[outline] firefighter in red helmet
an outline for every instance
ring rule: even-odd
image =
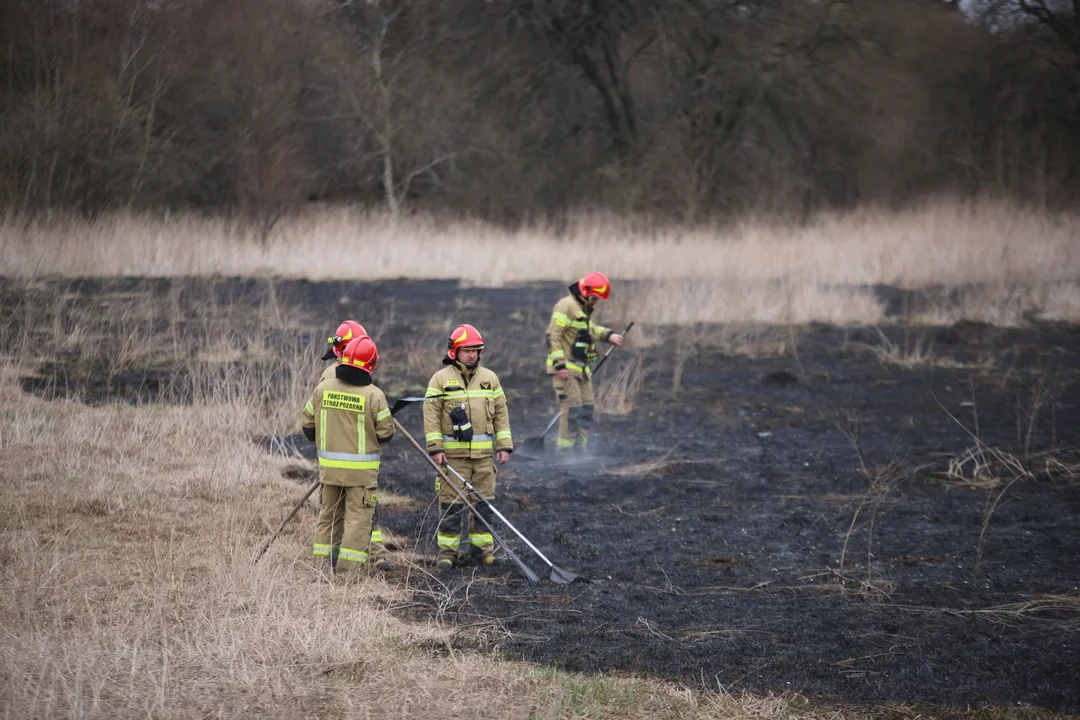
[[[364,326],[354,320],[345,320],[339,326],[333,335],[327,338],[327,342],[330,346],[321,358],[323,360],[335,360],[320,375],[319,382],[336,376],[336,370],[340,363],[340,359],[347,345],[354,339],[368,334]],[[382,570],[388,570],[392,569],[384,543],[385,539],[383,529],[376,523],[372,529],[370,541],[369,556],[369,562],[375,567]],[[376,508],[376,517],[378,512]]]
[[[335,377],[338,362],[345,348],[351,340],[368,334],[362,325],[352,320],[345,320],[339,326],[333,335],[326,339],[330,346],[320,359],[335,361],[325,369],[320,376],[320,382],[330,377]]]
[[[497,471],[494,463],[501,465],[507,463],[513,447],[506,397],[497,375],[480,363],[485,341],[473,325],[463,324],[454,329],[448,340],[444,366],[429,379],[424,408],[425,441],[428,452],[438,464],[448,464],[487,498],[495,498]],[[439,555],[438,569],[441,573],[474,557],[483,565],[499,565],[503,560],[494,554],[494,538],[467,510],[454,488],[442,486],[438,477],[436,483],[440,506],[440,520],[436,537]],[[490,524],[495,518],[489,507],[477,497],[467,497]],[[468,548],[460,548],[463,531],[468,533]]]
[[[316,443],[320,476],[320,513],[315,532],[313,552],[317,558],[326,558],[334,574],[346,573],[352,567],[368,563],[373,517],[377,501],[377,481],[381,457],[381,446],[390,441],[394,434],[393,420],[384,394],[371,380],[379,359],[377,347],[370,337],[362,335],[350,340],[342,352],[334,376],[319,383],[304,408],[300,421],[305,436]]]
[[[558,453],[584,452],[587,447],[589,431],[593,422],[595,407],[590,365],[597,359],[596,341],[602,341],[621,346],[624,338],[611,329],[594,323],[592,317],[597,301],[610,298],[611,283],[603,273],[591,272],[569,286],[569,294],[558,302],[553,309],[546,337],[548,352],[546,362],[547,372],[551,377],[561,413],[556,448]]]

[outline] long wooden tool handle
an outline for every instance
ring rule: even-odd
[[[320,487],[320,480],[317,479],[309,488],[303,496],[274,532],[267,540],[261,548],[256,557],[253,564],[258,562],[281,531],[303,506],[314,491]]]
[[[513,564],[517,567],[528,582],[535,584],[540,582],[539,576],[519,558],[484,517],[478,513],[468,498],[464,487],[460,488],[453,484],[443,468],[436,463],[425,448],[421,446],[395,418],[394,422],[397,429],[424,457],[441,479],[457,490],[459,496],[469,510],[473,511],[476,517],[485,527],[496,541],[503,549]]]
[[[253,564],[258,562],[280,532],[285,526],[296,514],[315,490],[319,487],[322,481],[317,479],[288,515],[277,529],[268,539],[257,554]],[[428,397],[406,397],[398,400],[391,409],[391,417],[395,416],[400,410],[412,403],[425,401]]]

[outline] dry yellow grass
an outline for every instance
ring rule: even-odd
[[[810,322],[880,323],[883,311],[868,286],[880,284],[905,287],[984,285],[961,303],[930,311],[922,320],[987,319],[1014,325],[1024,312],[1040,312],[1049,319],[1080,318],[1080,252],[1075,241],[1080,225],[1078,216],[1041,214],[996,202],[940,201],[901,213],[870,209],[843,214],[825,214],[802,226],[790,226],[759,217],[725,227],[675,227],[582,214],[560,229],[535,225],[511,231],[479,222],[420,217],[395,218],[331,206],[279,221],[265,237],[250,225],[191,215],[159,217],[118,214],[90,223],[68,217],[50,220],[8,217],[0,222],[0,275],[9,277],[224,276],[294,277],[312,279],[457,278],[483,286],[539,280],[564,282],[597,267],[617,281],[649,281],[621,299],[641,309],[639,320],[660,323],[756,321],[783,324]]]
[[[310,560],[311,511],[301,512],[255,568],[252,555],[303,491],[281,476],[297,459],[263,451],[250,438],[295,431],[296,414],[321,366],[305,347],[261,352],[265,338],[255,327],[308,328],[314,321],[280,305],[202,307],[183,337],[175,330],[184,314],[178,289],[170,307],[144,302],[141,294],[113,294],[92,305],[68,296],[27,299],[5,320],[23,331],[0,358],[0,571],[4,591],[0,597],[0,706],[5,717],[210,717],[565,718],[857,717],[866,713],[811,705],[792,695],[734,695],[633,678],[587,677],[462,651],[453,625],[402,622],[391,612],[408,590],[372,577],[347,586],[320,582]],[[872,215],[826,218],[799,230],[748,225],[728,231],[633,233],[613,222],[581,221],[562,234],[534,229],[509,234],[486,226],[366,217],[339,209],[283,222],[265,241],[221,221],[183,217],[160,221],[121,215],[90,225],[70,220],[50,225],[8,218],[0,227],[0,275],[28,278],[66,276],[251,274],[312,277],[442,276],[452,266],[473,283],[565,279],[596,265],[617,278],[652,279],[618,301],[643,305],[651,323],[875,321],[881,310],[869,293],[837,284],[1046,281],[1030,302],[1071,318],[1080,298],[1073,284],[1077,261],[1066,238],[1071,220],[1007,214],[995,206],[945,206],[901,216]],[[23,393],[17,383],[38,361],[73,346],[86,357],[110,357],[110,372],[162,362],[191,373],[192,404],[88,407],[76,401],[45,401]],[[614,408],[632,409],[642,378],[641,366],[630,363],[611,388]],[[222,376],[222,366],[245,355],[276,359]],[[488,263],[446,262],[469,246]],[[284,366],[298,379],[283,386],[269,379]],[[467,629],[497,643],[501,627]],[[411,499],[386,496],[388,510]],[[761,344],[735,333],[732,344]],[[637,336],[646,345],[651,331],[643,326]],[[407,548],[400,560],[419,559]]]
[[[620,307],[633,308],[632,314],[646,322],[677,325],[688,325],[698,323],[758,323],[778,325],[792,325],[820,322],[839,324],[868,324],[883,320],[885,310],[871,288],[827,286],[808,281],[800,282],[795,280],[750,282],[744,281],[726,281],[716,282],[699,279],[659,280],[647,283],[639,289],[632,288],[618,303],[614,303],[609,315]]]
[[[303,492],[304,484],[282,479],[304,468],[280,446],[271,454],[252,442],[253,437],[295,432],[298,411],[322,365],[304,348],[257,352],[265,335],[256,328],[296,326],[305,322],[295,311],[270,304],[206,306],[188,318],[184,337],[169,330],[188,310],[176,302],[163,308],[138,293],[113,294],[92,304],[61,296],[44,303],[31,286],[9,317],[0,320],[5,353],[0,356],[0,560],[0,629],[0,714],[15,718],[203,718],[207,717],[438,718],[837,718],[866,716],[865,710],[828,708],[790,694],[732,695],[720,687],[696,688],[638,678],[578,675],[459,649],[466,638],[497,644],[507,630],[495,625],[462,629],[438,620],[409,624],[392,611],[408,600],[409,588],[371,577],[349,584],[322,582],[310,559],[311,509],[301,512],[255,567],[251,557]],[[86,356],[123,355],[123,365],[183,367],[194,378],[190,404],[106,405],[92,408],[74,400],[46,401],[20,391],[19,378],[72,344],[82,345]],[[394,559],[423,573],[423,559],[408,538],[390,538],[407,545]],[[227,374],[220,372],[242,346],[263,360]],[[642,369],[628,363],[622,400],[632,404]],[[388,511],[416,502],[411,497],[384,495]],[[293,371],[290,382],[270,379],[285,366]]]
[[[5,391],[2,411],[15,429],[0,446],[5,488],[3,552],[5,589],[0,614],[5,629],[0,696],[8,717],[563,717],[571,714],[706,717],[723,706],[718,701],[658,683],[605,679],[591,680],[454,650],[454,636],[439,624],[409,625],[393,618],[388,609],[403,597],[400,591],[373,578],[349,585],[318,584],[306,560],[310,517],[292,526],[257,567],[251,567],[252,548],[283,513],[296,488],[277,480],[275,463],[235,435],[220,408],[159,409],[46,404]]]
[[[0,596],[0,714],[20,718],[248,717],[511,718],[616,717],[620,718],[825,717],[825,713],[791,695],[736,696],[643,679],[581,676],[458,649],[463,632],[495,644],[505,631],[496,624],[462,630],[438,621],[408,624],[391,611],[408,600],[408,588],[371,577],[345,584],[323,580],[309,559],[313,513],[302,511],[255,567],[253,554],[303,491],[303,484],[284,480],[283,471],[297,472],[297,458],[267,452],[250,441],[253,436],[295,431],[297,411],[310,388],[301,381],[276,385],[276,403],[269,408],[259,391],[273,367],[220,375],[220,363],[233,359],[230,353],[162,343],[151,305],[130,298],[94,316],[68,305],[57,315],[28,299],[15,313],[26,324],[6,327],[7,353],[0,357],[0,571],[4,591]],[[80,326],[86,343],[103,343],[107,329],[120,327],[135,361],[164,360],[186,366],[196,379],[191,405],[86,405],[73,400],[46,401],[20,391],[17,380],[66,342],[45,320]],[[240,309],[224,307],[206,315],[192,343],[215,349],[253,342],[224,320]],[[305,355],[283,357],[303,377],[315,378],[320,365]],[[395,555],[399,564],[422,561],[413,547]],[[387,495],[389,511],[412,500]]]
[[[994,363],[990,357],[973,362],[961,362],[952,357],[935,352],[933,339],[921,332],[914,336],[895,341],[889,338],[880,328],[874,326],[878,340],[877,344],[856,343],[852,346],[862,348],[871,353],[882,363],[910,369],[919,367],[960,368],[990,370]]]
[[[631,355],[629,360],[618,369],[596,384],[594,392],[598,412],[611,415],[628,415],[634,410],[645,383],[645,363],[641,355],[636,353]]]
[[[159,218],[120,214],[91,223],[73,219],[47,220],[8,217],[0,227],[0,264],[10,276],[112,276],[271,275],[314,279],[349,278],[444,277],[448,272],[484,286],[531,280],[564,280],[596,266],[620,279],[689,278],[739,282],[782,281],[828,285],[860,285],[880,283],[913,288],[930,283],[1043,282],[1076,278],[1080,257],[1074,241],[1080,220],[1072,216],[1046,216],[995,202],[966,203],[944,201],[896,214],[877,210],[825,215],[804,226],[794,227],[757,219],[726,228],[642,227],[610,217],[580,216],[561,231],[538,226],[509,231],[481,223],[416,217],[398,219],[341,208],[328,208],[280,221],[265,238],[249,227],[223,220],[183,214]],[[471,262],[460,262],[464,249],[468,249]]]

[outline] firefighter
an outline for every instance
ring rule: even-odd
[[[601,272],[591,272],[569,286],[569,294],[555,305],[546,335],[548,353],[546,362],[547,374],[551,376],[561,414],[556,449],[558,453],[583,452],[587,449],[588,436],[594,417],[595,404],[591,380],[591,363],[597,359],[596,341],[604,341],[621,347],[623,336],[593,322],[591,317],[598,301],[610,298],[611,284]]]
[[[333,336],[326,339],[330,346],[320,359],[326,361],[331,360],[335,361],[320,374],[319,382],[336,376],[336,369],[339,365],[338,361],[348,343],[353,339],[368,334],[362,325],[352,320],[345,320],[339,326]]]
[[[319,383],[303,410],[301,424],[306,438],[316,442],[320,476],[320,513],[316,527],[313,550],[314,556],[328,559],[332,572],[340,574],[367,563],[373,516],[377,501],[377,481],[380,464],[380,448],[394,436],[393,420],[384,394],[371,380],[379,358],[376,345],[370,337],[363,335],[350,340],[341,355],[334,377]]]
[[[425,447],[438,465],[449,464],[488,499],[495,497],[497,471],[494,463],[502,465],[508,462],[513,446],[506,399],[497,374],[480,364],[485,342],[473,325],[462,324],[449,336],[447,353],[442,362],[446,367],[435,373],[429,381],[424,408]],[[485,566],[502,565],[502,558],[494,555],[494,541],[490,532],[472,516],[453,487],[443,487],[438,477],[436,483],[440,506],[440,520],[436,536],[439,556],[437,568],[441,573],[474,557]],[[469,501],[490,525],[495,517],[487,504],[472,496]],[[469,548],[461,548],[461,535],[468,531]],[[450,482],[457,482],[451,475]]]
[[[352,320],[345,320],[339,325],[334,335],[326,339],[330,346],[320,359],[325,360],[335,360],[320,375],[319,382],[336,377],[336,370],[339,365],[339,359],[348,343],[354,338],[367,335],[365,328],[360,324]],[[369,552],[371,562],[376,568],[386,571],[392,569],[385,546],[383,529],[377,524],[378,514],[378,508],[376,508],[376,514],[371,534]],[[340,533],[335,538],[335,545],[340,543]]]

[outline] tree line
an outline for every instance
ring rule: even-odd
[[[390,210],[447,213],[511,223],[591,209],[695,222],[761,212],[795,217],[868,203],[897,207],[941,194],[1001,196],[1050,208],[1069,206],[1080,188],[1080,23],[1068,4],[1044,0],[992,0],[977,14],[938,0],[67,0],[9,0],[0,11],[0,207],[9,212],[193,209],[271,219],[318,202],[347,202]]]

